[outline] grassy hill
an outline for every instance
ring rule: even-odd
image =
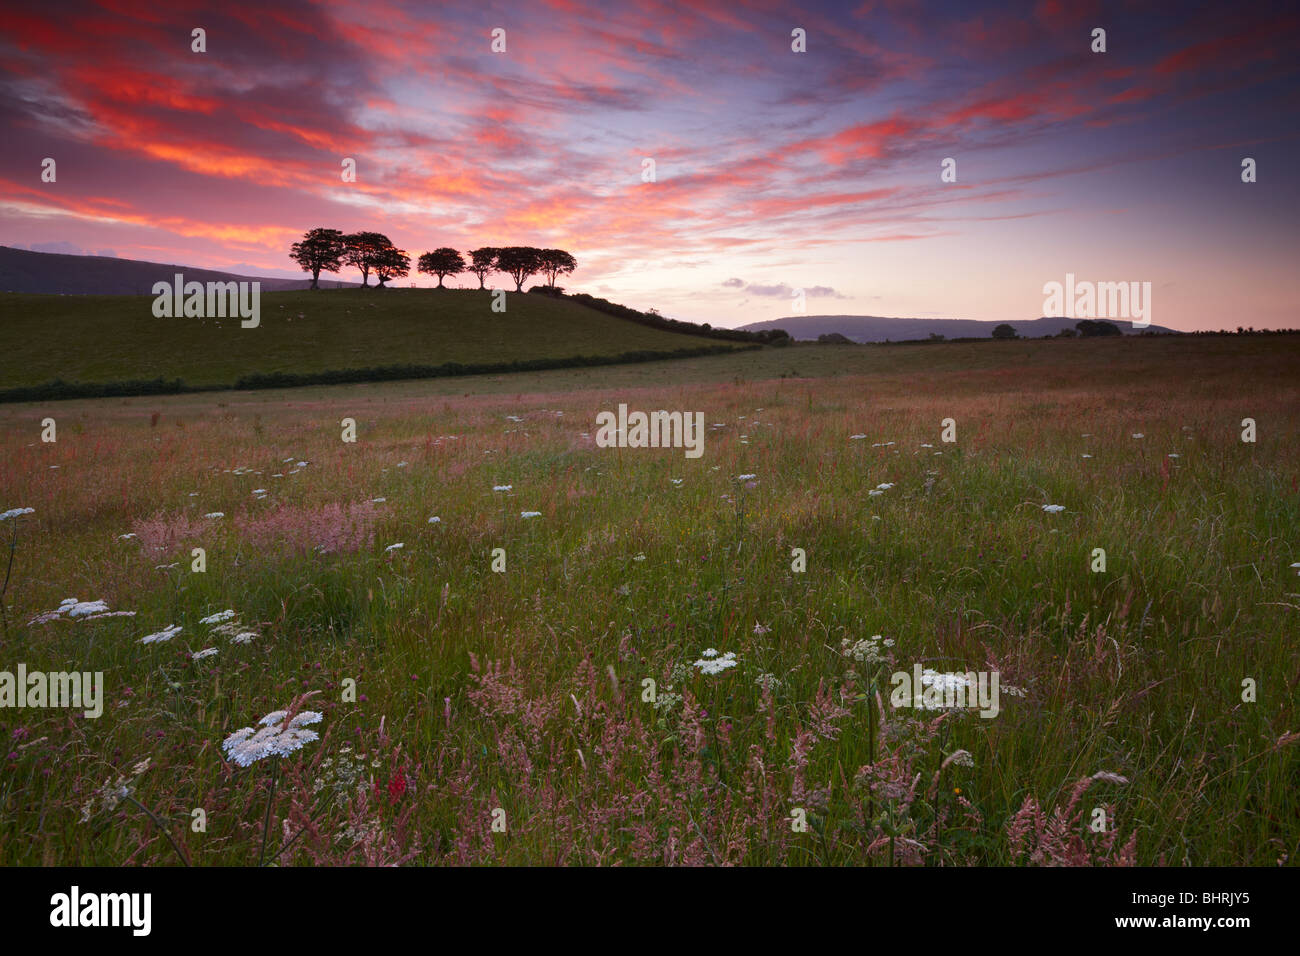
[[[151,296],[67,296],[0,294],[0,334],[7,345],[0,357],[0,390],[49,382],[105,383],[179,379],[187,386],[229,387],[250,376],[283,373],[298,375],[399,366],[492,366],[514,362],[554,362],[581,357],[611,361],[630,353],[671,355],[685,349],[692,354],[733,347],[730,343],[650,328],[566,300],[531,294],[509,294],[504,314],[491,312],[491,293],[472,290],[389,289],[384,291],[338,290],[263,293],[259,327],[242,329],[239,319],[154,318]]]

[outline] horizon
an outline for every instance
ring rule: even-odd
[[[1285,143],[1297,139],[1293,59],[1300,17],[1274,1],[1245,12],[1181,9],[1176,23],[1124,3],[923,4],[872,2],[788,10],[775,3],[643,5],[632,11],[554,0],[524,12],[456,3],[434,12],[401,2],[294,4],[269,12],[239,1],[218,14],[74,3],[10,16],[0,50],[6,149],[0,174],[0,243],[31,251],[102,255],[275,278],[305,279],[288,258],[288,246],[313,227],[383,231],[414,258],[430,248],[512,244],[567,248],[580,263],[564,288],[725,328],[794,317],[792,291],[805,290],[806,314],[1024,322],[1043,316],[1043,286],[1073,273],[1086,280],[1151,282],[1151,324],[1183,331],[1292,328],[1300,282],[1293,267],[1300,199]],[[356,159],[356,183],[341,182],[340,161]],[[1091,52],[1093,27],[1106,29],[1106,53]],[[43,158],[57,160],[57,181],[41,182]],[[205,29],[205,53],[191,52],[192,28]],[[1258,181],[1242,182],[1243,159],[1256,161]],[[956,159],[956,182],[941,182],[942,162]],[[491,52],[493,29],[505,29],[505,52]],[[806,30],[806,53],[792,50],[793,29]],[[103,41],[131,40],[130,58]],[[654,181],[643,181],[644,160],[654,159]],[[361,280],[347,270],[321,282]],[[394,285],[437,283],[416,275]]]

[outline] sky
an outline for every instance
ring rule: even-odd
[[[0,244],[43,251],[109,255],[261,275],[302,277],[287,249],[311,227],[382,231],[413,257],[440,246],[527,245],[568,249],[580,265],[563,286],[675,317],[729,327],[797,314],[800,289],[806,313],[1023,320],[1044,314],[1044,284],[1066,280],[1151,282],[1150,322],[1179,329],[1300,327],[1300,189],[1297,185],[1300,13],[1293,2],[1169,3],[1087,0],[789,3],[760,0],[542,0],[526,3],[273,2],[52,2],[5,5],[0,39]],[[356,182],[343,182],[343,159],[356,160]],[[1255,160],[1256,182],[1242,182],[1243,159]],[[41,180],[44,159],[55,159],[55,182]],[[194,28],[205,30],[205,53],[192,50]],[[1105,52],[1093,52],[1095,28],[1105,29]],[[941,179],[945,159],[955,160],[955,182]],[[496,30],[504,30],[504,53],[492,50]],[[478,286],[469,274],[447,284]]]

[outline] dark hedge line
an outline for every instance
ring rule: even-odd
[[[73,383],[57,380],[39,385],[0,389],[0,403],[44,401],[83,398],[120,397],[232,390],[248,390],[415,379],[639,363],[752,350],[762,346],[754,344],[737,347],[720,345],[662,351],[642,350],[607,356],[577,356],[479,364],[446,363],[441,365],[398,365],[302,373],[257,373],[240,377],[233,385],[188,385],[179,379],[138,380],[103,383]]]

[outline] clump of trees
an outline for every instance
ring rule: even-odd
[[[381,289],[389,280],[408,276],[412,260],[405,250],[397,249],[386,235],[375,232],[359,232],[345,235],[340,230],[317,228],[310,231],[290,248],[289,256],[312,277],[311,289],[317,289],[321,272],[338,273],[345,265],[361,271],[363,287],[370,287],[369,277],[373,273]],[[455,249],[444,247],[421,254],[416,261],[417,272],[438,276],[438,288],[444,288],[444,278],[469,271],[479,279],[479,289],[486,289],[486,277],[495,271],[507,275],[514,281],[518,293],[532,276],[542,275],[548,290],[555,290],[559,276],[571,274],[577,268],[577,259],[566,250],[517,247],[483,247],[470,251],[468,261]]]

